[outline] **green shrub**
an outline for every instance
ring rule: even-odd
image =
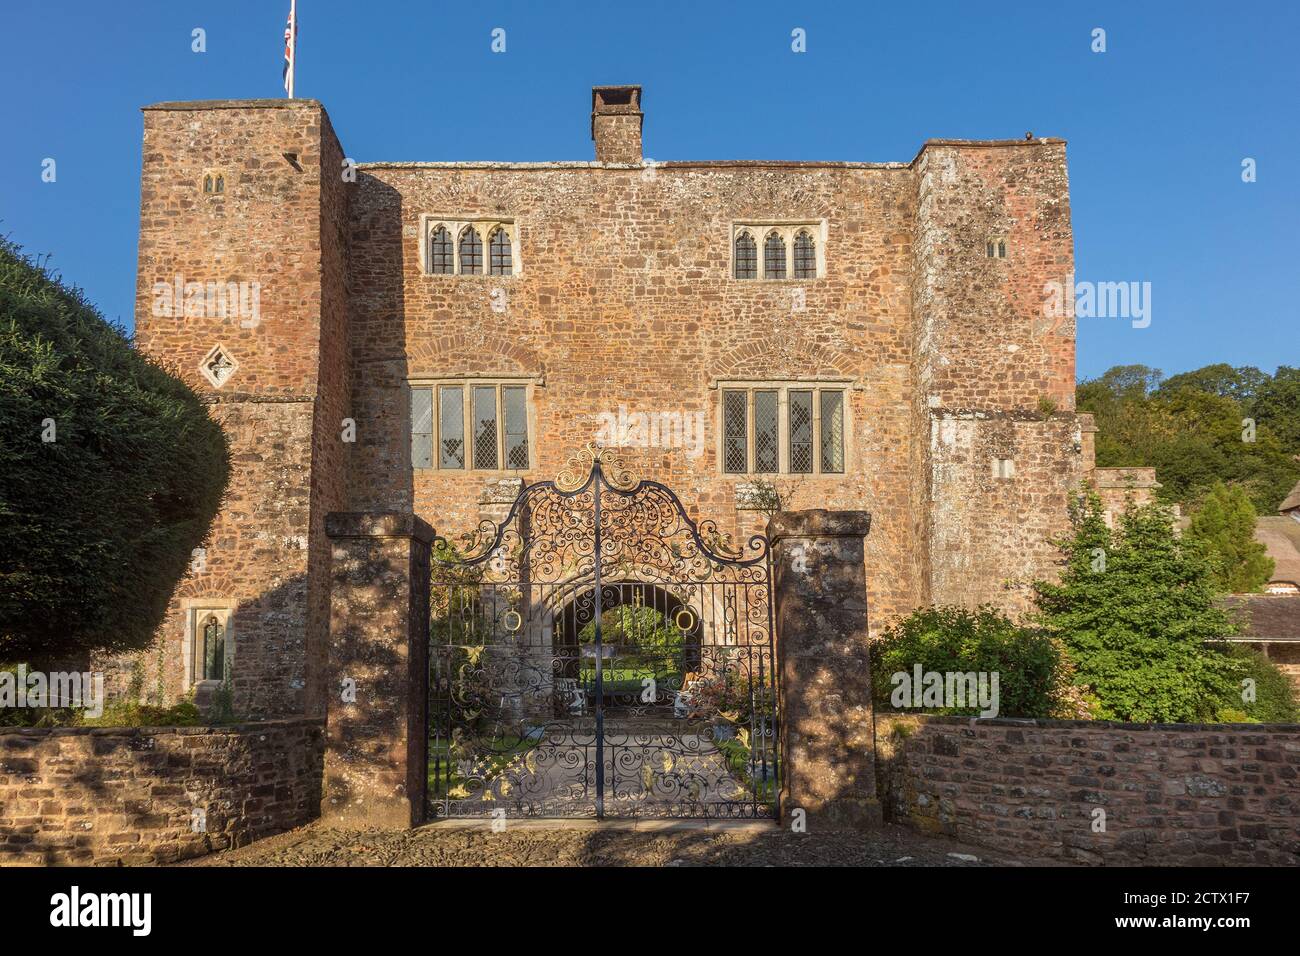
[[[1019,626],[990,605],[974,611],[956,606],[922,608],[889,627],[871,646],[873,694],[878,709],[894,710],[891,698],[896,685],[890,678],[899,672],[912,676],[918,664],[923,672],[998,673],[998,717],[1086,717],[1087,710],[1078,696],[1071,693],[1071,666],[1060,645],[1042,632]],[[926,713],[977,715],[980,707],[926,707]]]
[[[1198,545],[1213,564],[1212,580],[1216,589],[1228,593],[1258,592],[1270,578],[1276,566],[1263,544],[1255,540],[1256,516],[1252,502],[1241,488],[1216,481],[1201,506],[1192,516],[1185,539]]]
[[[1037,621],[1064,644],[1076,668],[1075,681],[1097,699],[1096,718],[1140,722],[1207,722],[1215,720],[1221,702],[1235,695],[1246,665],[1231,655],[1223,639],[1236,632],[1233,622],[1218,604],[1212,581],[1213,567],[1199,547],[1178,539],[1169,509],[1156,505],[1128,508],[1114,531],[1106,526],[1103,507],[1095,492],[1088,491],[1071,509],[1073,535],[1059,542],[1065,560],[1060,582],[1036,582]]]
[[[1229,654],[1242,663],[1243,671],[1240,680],[1254,680],[1255,699],[1252,703],[1243,700],[1240,684],[1234,694],[1225,698],[1216,719],[1225,722],[1295,723],[1300,721],[1300,708],[1297,703],[1294,687],[1289,677],[1263,654],[1255,650],[1238,645]]]
[[[189,387],[133,349],[124,331],[109,325],[76,289],[69,288],[0,239],[0,515],[0,658],[52,661],[100,649],[113,652],[142,648],[151,642],[175,587],[219,508],[229,472],[229,450],[221,430]]]

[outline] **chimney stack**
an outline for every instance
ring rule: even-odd
[[[636,85],[592,87],[592,100],[591,128],[597,162],[638,164],[642,162],[642,136],[641,87]]]

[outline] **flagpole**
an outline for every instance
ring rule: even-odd
[[[294,88],[296,65],[296,37],[297,33],[296,16],[296,0],[291,0],[290,23],[290,44],[291,52],[288,77],[288,98],[294,98]]]

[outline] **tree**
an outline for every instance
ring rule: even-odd
[[[1268,430],[1275,434],[1288,454],[1300,457],[1300,367],[1279,366],[1273,377],[1259,386],[1248,409],[1260,427]]]
[[[1072,535],[1058,543],[1064,558],[1060,582],[1035,582],[1036,621],[1064,644],[1076,668],[1075,681],[1096,697],[1096,718],[1148,722],[1194,722],[1215,720],[1224,700],[1235,694],[1245,666],[1229,655],[1222,640],[1236,630],[1227,613],[1216,604],[1210,564],[1200,550],[1176,537],[1169,510],[1157,504],[1128,508],[1115,531],[1107,527],[1100,498],[1091,489],[1071,507]]]
[[[1245,593],[1258,591],[1269,579],[1274,569],[1274,561],[1267,556],[1265,546],[1254,539],[1256,520],[1255,508],[1242,490],[1217,481],[1201,507],[1192,517],[1185,539],[1200,546],[1213,563],[1212,582],[1218,590],[1229,593]]]
[[[1190,389],[1231,399],[1247,407],[1261,386],[1271,379],[1267,374],[1252,366],[1234,367],[1224,362],[1165,378],[1156,390],[1156,394],[1169,394],[1182,389]]]
[[[1215,365],[1160,381],[1160,373],[1144,366],[1117,366],[1097,379],[1081,383],[1077,391],[1078,407],[1094,415],[1097,423],[1096,460],[1100,467],[1155,466],[1160,483],[1159,498],[1195,509],[1218,480],[1242,487],[1259,514],[1271,514],[1300,476],[1300,464],[1288,449],[1285,429],[1299,416],[1288,415],[1287,368],[1281,367],[1274,379],[1255,369]],[[1296,398],[1300,400],[1300,377],[1296,378]],[[1247,426],[1254,415],[1255,427]]]
[[[83,296],[22,255],[17,247],[0,239],[0,476],[0,660],[59,661],[97,650],[122,651],[149,645],[174,590],[219,508],[229,474],[229,451],[223,434],[196,395],[179,380],[135,351],[123,331],[108,324]]]

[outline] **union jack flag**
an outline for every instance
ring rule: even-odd
[[[285,41],[283,76],[283,83],[287,94],[293,96],[293,83],[292,74],[294,65],[297,27],[296,18],[296,4],[292,4],[284,35]]]

